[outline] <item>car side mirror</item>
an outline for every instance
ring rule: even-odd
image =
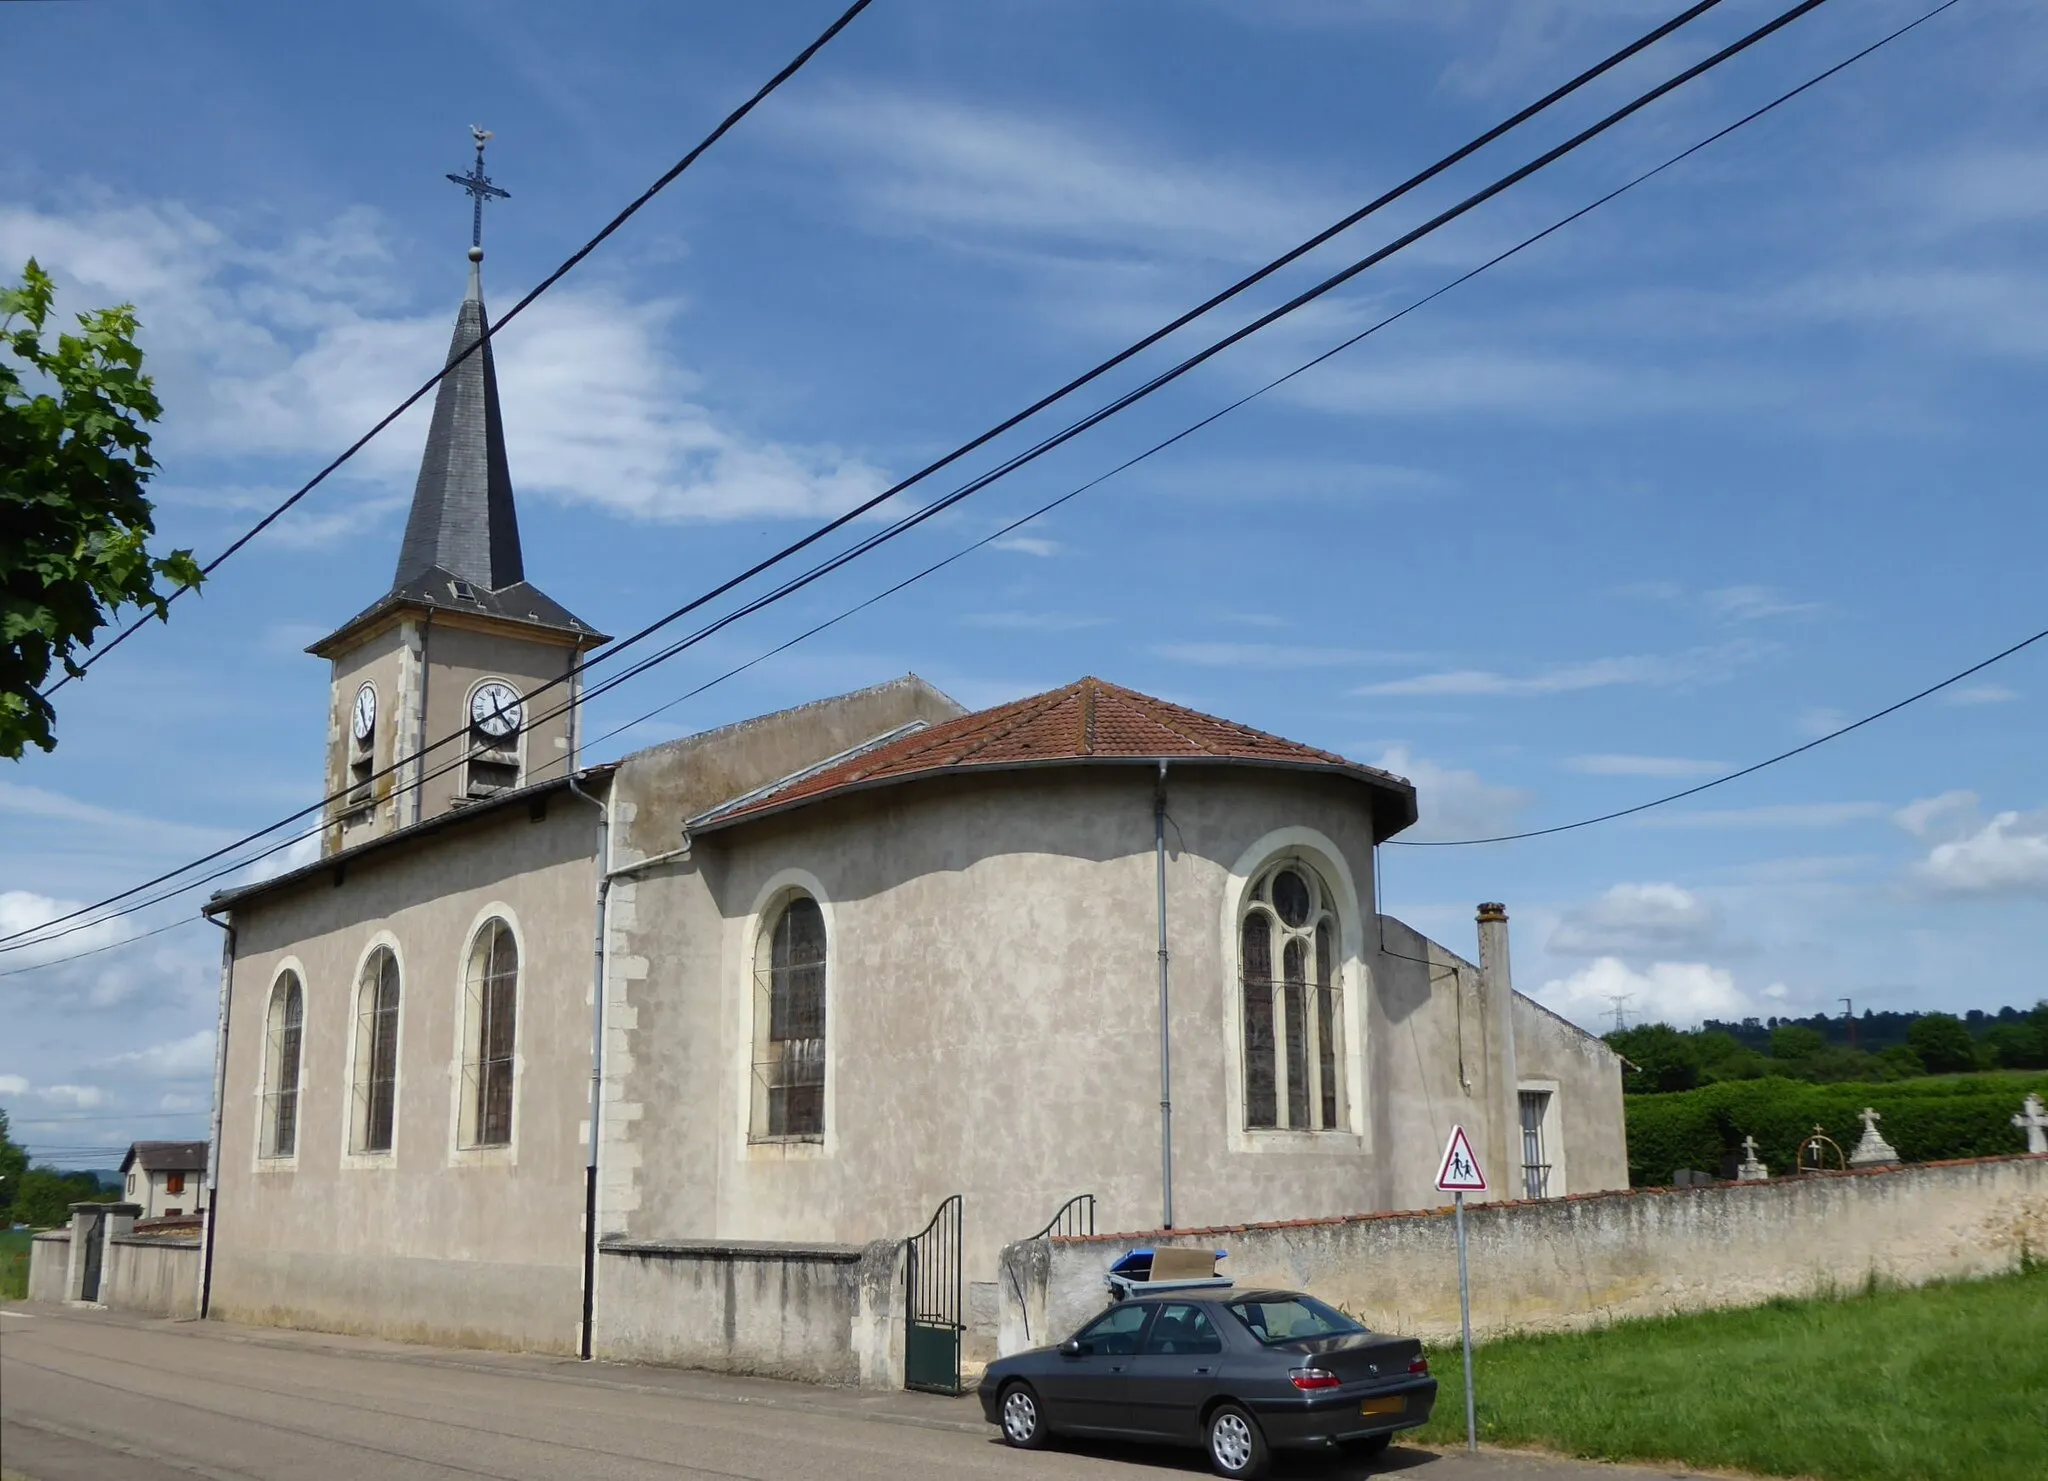
[[[1072,1337],[1063,1342],[1059,1349],[1062,1356],[1073,1357],[1084,1355],[1089,1351],[1088,1346],[1077,1337]]]

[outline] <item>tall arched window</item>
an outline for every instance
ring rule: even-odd
[[[826,931],[819,903],[806,895],[795,895],[776,911],[757,948],[756,965],[753,1135],[758,1139],[823,1139],[824,1099],[826,1060]]]
[[[514,1058],[519,962],[516,940],[507,921],[494,917],[479,931],[471,947],[465,970],[465,1041],[460,1142],[465,1146],[501,1146],[511,1141],[514,1076]]]
[[[1245,1120],[1249,1128],[1326,1130],[1338,1128],[1342,1112],[1339,1041],[1341,1022],[1337,919],[1330,892],[1318,874],[1296,858],[1268,867],[1248,893],[1240,924]]]
[[[294,1156],[303,1032],[303,990],[298,975],[287,970],[275,983],[268,1008],[261,1155],[272,1159]]]
[[[389,1153],[393,1143],[401,973],[391,948],[379,945],[366,960],[357,993],[351,1149],[359,1153]]]

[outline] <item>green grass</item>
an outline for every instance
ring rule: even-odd
[[[26,1298],[27,1290],[32,1230],[0,1230],[0,1300]]]
[[[2034,1481],[2048,1476],[2048,1268],[2037,1264],[2019,1275],[1906,1290],[1873,1290],[1840,1299],[1779,1300],[1760,1307],[1620,1323],[1590,1332],[1505,1338],[1474,1348],[1481,1441],[1539,1447],[1595,1459],[1664,1461],[1830,1481]],[[1416,1438],[1453,1446],[1465,1440],[1460,1350],[1453,1344],[1428,1354],[1441,1387],[1432,1422]]]

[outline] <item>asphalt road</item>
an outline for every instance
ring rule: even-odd
[[[972,1399],[858,1392],[627,1366],[414,1348],[360,1339],[159,1321],[59,1306],[0,1307],[0,1468],[33,1481],[215,1481],[478,1477],[522,1481],[679,1481],[919,1481],[923,1478],[1016,1478],[1020,1481],[1172,1481],[1207,1474],[1200,1454],[1101,1446],[1022,1454],[1000,1445]],[[1369,1469],[1427,1481],[1626,1481],[1666,1474],[1490,1453],[1474,1458],[1398,1446]],[[1328,1481],[1368,1474],[1366,1466],[1334,1458],[1308,1457],[1282,1463],[1281,1476]]]

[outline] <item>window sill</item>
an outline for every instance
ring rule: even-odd
[[[1252,1154],[1314,1154],[1357,1153],[1366,1150],[1366,1138],[1347,1130],[1322,1130],[1259,1128],[1240,1128],[1231,1135],[1231,1151]]]
[[[821,1135],[801,1137],[750,1137],[742,1146],[742,1159],[753,1161],[799,1161],[825,1159],[831,1155],[826,1139]]]
[[[502,1144],[459,1146],[451,1150],[448,1165],[455,1168],[468,1167],[508,1167],[517,1165],[516,1145],[510,1142]]]
[[[395,1167],[395,1153],[389,1150],[380,1152],[344,1152],[340,1166],[345,1171],[389,1171]]]

